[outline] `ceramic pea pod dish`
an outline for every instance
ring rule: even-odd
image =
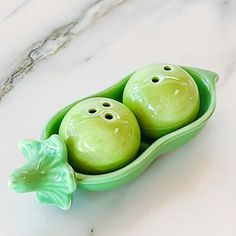
[[[27,160],[25,165],[12,172],[9,181],[10,188],[17,192],[28,192],[35,191],[37,199],[40,203],[54,205],[65,210],[70,208],[73,195],[77,188],[82,188],[92,191],[106,190],[121,186],[130,182],[136,178],[160,155],[172,151],[186,143],[199,133],[213,113],[216,105],[215,85],[219,76],[213,72],[201,69],[167,64],[153,64],[137,70],[124,78],[111,87],[101,92],[79,100],[69,105],[58,112],[49,120],[42,132],[40,140],[24,140],[19,143],[19,148]]]

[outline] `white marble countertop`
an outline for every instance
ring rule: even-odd
[[[159,0],[66,0],[9,0],[0,2],[0,128],[1,132],[0,185],[0,234],[6,236],[70,235],[123,236],[178,236],[236,236],[236,160],[235,156],[236,134],[236,92],[236,0],[202,0],[198,1],[176,0],[163,1]],[[176,151],[158,158],[137,180],[126,186],[106,192],[88,192],[82,189],[76,194],[72,208],[68,211],[63,211],[53,207],[40,205],[36,203],[34,194],[18,194],[11,191],[7,185],[8,177],[11,171],[23,164],[25,160],[17,148],[18,140],[28,138],[37,139],[44,124],[56,111],[73,101],[108,87],[135,69],[144,65],[162,62],[204,68],[219,73],[220,79],[217,88],[217,110],[201,133],[192,141]]]

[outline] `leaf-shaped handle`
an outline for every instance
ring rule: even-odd
[[[67,158],[67,151],[66,146],[61,137],[57,135],[53,135],[46,140],[42,141],[27,140],[20,142],[19,147],[26,159],[26,164],[22,167],[14,171],[10,177],[9,181],[9,185],[15,192],[25,192],[36,191],[37,200],[41,203],[54,205],[66,210],[70,208],[72,200],[72,195],[76,189],[77,186],[73,169],[68,163]]]

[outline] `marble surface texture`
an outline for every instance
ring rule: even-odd
[[[167,1],[155,0],[40,0],[0,0],[0,141],[1,147],[0,170],[0,235],[9,236],[69,235],[98,236],[178,236],[236,236],[236,160],[235,156],[236,110],[236,0],[171,0]],[[56,111],[73,101],[108,87],[130,72],[144,65],[163,62],[203,68],[217,72],[220,78],[217,88],[217,110],[205,128],[194,140],[178,150],[158,158],[143,175],[129,185],[111,191],[101,192],[89,192],[82,190],[76,193],[72,209],[66,212],[53,207],[40,205],[36,203],[34,194],[16,194],[6,186],[10,172],[25,162],[17,147],[18,140],[28,138],[37,139],[44,124]]]

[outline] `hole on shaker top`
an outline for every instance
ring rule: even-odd
[[[109,113],[106,113],[105,116],[105,118],[109,120],[113,119],[113,115]]]
[[[93,108],[92,108],[87,111],[91,114],[96,113],[97,110]]]
[[[159,82],[159,78],[157,77],[153,77],[152,80],[153,83],[155,83]]]
[[[171,70],[171,67],[167,65],[165,67],[164,65],[164,70],[168,71]]]
[[[112,105],[110,103],[106,102],[105,101],[102,105],[105,107],[110,107]]]

